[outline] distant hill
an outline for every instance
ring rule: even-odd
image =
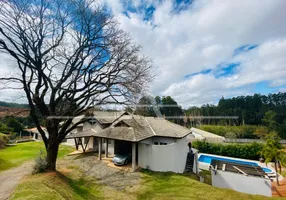
[[[0,107],[16,108],[29,108],[29,105],[27,104],[23,104],[13,103],[0,101]]]
[[[30,112],[31,111],[27,108],[18,108],[6,107],[0,106],[0,118],[2,118],[6,116],[22,117],[24,118],[29,116]]]
[[[30,113],[29,107],[28,104],[22,104],[6,102],[0,101],[0,118],[7,116],[24,117],[28,117]]]

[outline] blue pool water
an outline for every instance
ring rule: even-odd
[[[209,155],[200,155],[199,159],[198,160],[199,162],[203,162],[209,164],[210,164],[212,159],[220,160],[230,162],[241,164],[249,165],[254,166],[259,166],[258,163],[249,161],[237,160],[227,158],[211,156]],[[262,167],[263,170],[267,173],[273,172],[272,171],[271,169]]]

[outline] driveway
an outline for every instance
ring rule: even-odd
[[[32,173],[32,169],[33,163],[32,161],[28,162],[27,162],[18,167],[7,170],[0,173],[0,199],[3,200],[4,200],[8,199],[10,195],[17,186],[23,177]]]

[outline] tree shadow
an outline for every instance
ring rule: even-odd
[[[88,181],[82,178],[80,178],[76,180],[73,179],[58,171],[56,173],[59,178],[70,186],[73,191],[78,195],[84,199],[103,199],[100,194],[100,191],[96,191],[96,194],[95,194],[90,191],[92,186],[94,186],[92,181]],[[93,190],[97,190],[96,188]]]
[[[87,152],[85,153],[78,154],[76,155],[72,155],[74,156],[74,160],[77,160],[83,158],[89,157],[93,157],[97,155],[97,153],[93,152]]]

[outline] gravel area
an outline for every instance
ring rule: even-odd
[[[99,161],[97,156],[95,154],[89,153],[90,154],[85,154],[69,156],[65,161],[65,165],[69,166],[74,165],[78,166],[80,169],[84,174],[86,176],[92,177],[96,179],[97,183],[102,184],[109,186],[118,190],[122,190],[127,188],[128,187],[133,187],[141,183],[140,182],[141,177],[140,172],[127,172],[125,168],[120,169],[108,166],[107,165],[108,163],[103,161]]]

